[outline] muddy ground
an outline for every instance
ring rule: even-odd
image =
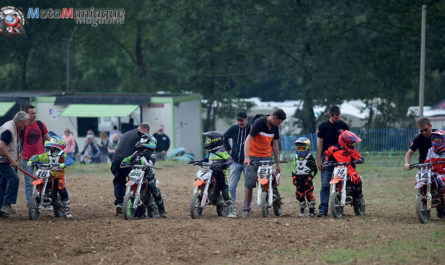
[[[445,231],[445,222],[434,220],[428,225],[418,224],[413,208],[414,196],[411,179],[394,176],[390,178],[371,178],[366,180],[365,193],[368,205],[366,217],[355,217],[351,208],[346,210],[348,215],[342,220],[327,218],[297,218],[296,204],[289,178],[284,180],[283,189],[284,203],[283,216],[262,219],[258,208],[254,207],[254,216],[246,220],[217,217],[215,207],[206,208],[201,219],[192,221],[188,211],[193,188],[192,183],[197,168],[184,165],[173,165],[158,171],[157,175],[169,217],[168,219],[145,219],[129,221],[114,215],[112,179],[105,166],[73,170],[67,177],[68,190],[71,198],[74,220],[55,218],[51,212],[43,212],[37,221],[28,220],[24,199],[23,180],[20,187],[17,213],[8,219],[0,220],[0,264],[279,264],[311,263],[315,264],[336,263],[406,263],[427,264],[444,262],[444,240],[440,231]],[[241,204],[243,193],[239,188],[237,203]],[[395,194],[389,196],[385,190],[392,186]],[[320,185],[318,180],[315,185],[318,207],[318,193]],[[402,187],[396,189],[396,183]]]

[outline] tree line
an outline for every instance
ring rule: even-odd
[[[432,105],[445,98],[445,37],[445,1],[393,1],[363,0],[322,1],[318,0],[252,0],[238,1],[196,0],[137,0],[133,1],[115,0],[102,1],[70,0],[63,3],[54,0],[4,1],[1,6],[12,5],[20,8],[26,13],[29,7],[50,8],[72,7],[77,8],[125,8],[125,23],[121,25],[99,25],[94,27],[69,20],[31,19],[25,23],[26,35],[12,38],[0,38],[0,91],[66,91],[67,45],[70,52],[70,72],[69,93],[96,92],[133,92],[154,93],[161,91],[175,93],[194,92],[203,94],[206,115],[204,130],[214,129],[216,117],[231,115],[240,107],[248,107],[239,98],[257,96],[265,100],[303,100],[302,107],[295,114],[305,132],[314,132],[319,121],[313,110],[314,105],[329,106],[346,100],[359,99],[364,101],[371,112],[366,124],[368,128],[392,127],[406,120],[407,107],[418,104],[420,52],[421,5],[428,5],[427,26],[425,105]]]

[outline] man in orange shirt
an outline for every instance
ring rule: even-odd
[[[258,161],[265,160],[272,160],[272,152],[276,161],[276,171],[280,173],[279,158],[279,150],[278,146],[279,132],[278,127],[286,118],[286,114],[282,109],[278,109],[269,116],[264,116],[257,119],[253,122],[250,132],[245,141],[244,150],[244,164],[248,166],[245,178],[245,201],[244,203],[245,207],[242,214],[243,218],[248,218],[250,214],[250,206],[252,199],[252,192],[256,185],[255,176],[256,178],[258,167]]]

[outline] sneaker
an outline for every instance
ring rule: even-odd
[[[118,204],[117,206],[116,204],[116,215],[118,215],[123,214],[122,205]]]
[[[1,210],[0,211],[0,218],[9,218],[9,214],[8,213]]]
[[[168,216],[166,212],[167,211],[161,211],[159,214],[161,218],[168,218]]]
[[[317,216],[318,217],[323,217],[327,216],[327,213],[323,211],[320,211]]]
[[[12,208],[11,204],[5,204],[2,209],[2,211],[3,211],[9,214],[12,214],[16,213],[16,210]]]
[[[246,210],[245,209],[242,213],[242,218],[245,219],[249,218],[250,214],[250,211]]]

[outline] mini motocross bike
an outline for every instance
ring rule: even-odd
[[[262,160],[256,163],[260,164],[259,165],[256,178],[258,186],[258,193],[257,202],[261,209],[263,218],[270,216],[269,212],[269,208],[273,207],[273,211],[276,216],[280,216],[282,212],[281,205],[283,204],[279,193],[277,188],[279,184],[280,178],[280,173],[272,172],[272,166],[274,162],[270,160]]]
[[[342,218],[344,215],[344,209],[345,205],[352,205],[355,213],[355,215],[363,216],[365,213],[366,202],[363,196],[357,197],[353,195],[352,188],[349,181],[349,177],[347,173],[348,169],[347,166],[351,163],[347,162],[342,162],[338,163],[329,163],[328,166],[334,166],[333,174],[330,182],[332,189],[331,188],[330,205],[331,215],[335,218]]]
[[[123,208],[123,215],[124,219],[129,220],[133,220],[135,217],[136,211],[138,207],[142,206],[147,208],[149,217],[157,217],[157,206],[155,210],[152,196],[148,188],[149,182],[148,177],[155,175],[155,169],[151,161],[147,161],[144,157],[141,159],[145,159],[144,165],[132,164],[122,164],[120,168],[131,167],[132,169],[128,175],[128,180],[126,184],[126,192],[124,197]]]
[[[57,185],[54,185],[54,179],[49,172],[53,169],[59,169],[59,164],[47,164],[33,163],[33,165],[39,167],[35,174],[35,176],[29,175],[34,178],[33,185],[33,193],[30,199],[28,207],[28,215],[30,220],[37,220],[43,207],[52,206],[53,208],[54,216],[57,217],[64,216],[64,206],[57,191]]]
[[[416,183],[414,188],[418,190],[416,197],[416,214],[419,221],[424,224],[429,222],[431,213],[431,208],[434,208],[444,203],[443,200],[443,194],[438,190],[438,186],[436,180],[433,176],[432,169],[435,164],[441,164],[445,163],[445,161],[438,161],[433,163],[428,163],[416,164],[410,165],[409,170],[416,168],[420,170],[416,173]]]
[[[226,217],[229,212],[229,207],[225,202],[223,198],[222,193],[216,187],[216,180],[212,175],[213,171],[210,169],[211,163],[207,162],[197,161],[193,161],[188,163],[191,165],[197,165],[201,167],[196,174],[194,185],[194,190],[192,198],[190,204],[190,215],[192,219],[198,219],[201,217],[203,209],[206,205],[216,205],[217,215]]]

